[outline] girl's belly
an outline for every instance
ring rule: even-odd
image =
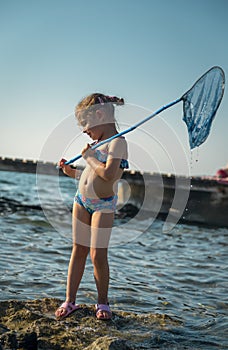
[[[112,181],[114,182],[109,181],[105,181],[101,178],[95,174],[95,172],[90,168],[92,167],[87,166],[84,170],[81,176],[79,183],[79,189],[80,193],[88,198],[103,198],[115,195],[117,192],[117,181]]]

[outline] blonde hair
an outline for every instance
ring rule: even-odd
[[[84,116],[84,115],[95,111],[99,109],[104,108],[108,116],[112,118],[115,122],[114,113],[115,110],[114,105],[124,105],[124,100],[125,99],[114,96],[109,96],[99,93],[93,93],[82,99],[78,104],[75,109],[75,115],[79,122]]]

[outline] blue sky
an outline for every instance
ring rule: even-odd
[[[163,105],[181,96],[206,70],[215,65],[221,66],[227,75],[228,69],[227,21],[228,5],[227,0],[142,0],[138,1],[126,0],[104,1],[42,0],[38,1],[24,0],[1,0],[0,5],[0,36],[1,54],[0,58],[1,80],[0,86],[1,92],[0,114],[1,122],[0,156],[33,159],[45,158],[56,162],[62,155],[70,159],[80,152],[83,145],[88,141],[85,135],[80,135],[73,117],[73,110],[78,101],[87,94],[96,91],[123,97],[128,105],[117,112],[117,118],[121,129],[133,124]],[[213,124],[209,139],[192,155],[189,149],[187,131],[182,119],[182,104],[172,108],[148,123],[140,130],[135,131],[127,136],[129,143],[129,156],[132,168],[139,170],[167,172],[186,174],[190,171],[192,175],[203,174],[214,174],[218,167],[228,164],[228,136],[228,101],[226,92]],[[47,154],[50,139],[54,150]],[[74,133],[77,137],[72,141]]]

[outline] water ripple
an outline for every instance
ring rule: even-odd
[[[120,309],[142,313],[161,313],[177,318],[183,325],[165,330],[154,329],[150,344],[143,345],[147,348],[172,349],[223,349],[228,348],[226,332],[228,327],[227,270],[227,229],[212,229],[194,226],[179,225],[170,233],[166,234],[162,233],[162,222],[156,221],[146,232],[130,243],[117,247],[112,247],[109,252],[110,270],[111,274],[109,296],[113,309]],[[71,251],[71,232],[61,235],[49,224],[39,206],[34,183],[34,177],[27,174],[17,174],[16,178],[0,174],[3,178],[1,184],[5,199],[10,203],[18,204],[15,211],[6,210],[6,215],[1,215],[0,258],[1,275],[0,280],[0,300],[11,299],[26,299],[48,297],[64,298],[68,263]],[[78,297],[78,302],[85,303],[96,303],[96,290],[93,277],[93,268],[89,257]],[[141,222],[139,222],[135,230],[140,228]],[[6,202],[3,209],[8,207]],[[61,181],[67,181],[64,177]],[[67,189],[69,193],[69,184]],[[72,194],[74,189],[72,185]]]

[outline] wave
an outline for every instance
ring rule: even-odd
[[[13,199],[4,197],[0,197],[0,215],[2,216],[6,214],[10,214],[22,210],[20,211],[24,211],[35,210],[42,211],[42,209],[41,205],[35,204],[25,204]]]

